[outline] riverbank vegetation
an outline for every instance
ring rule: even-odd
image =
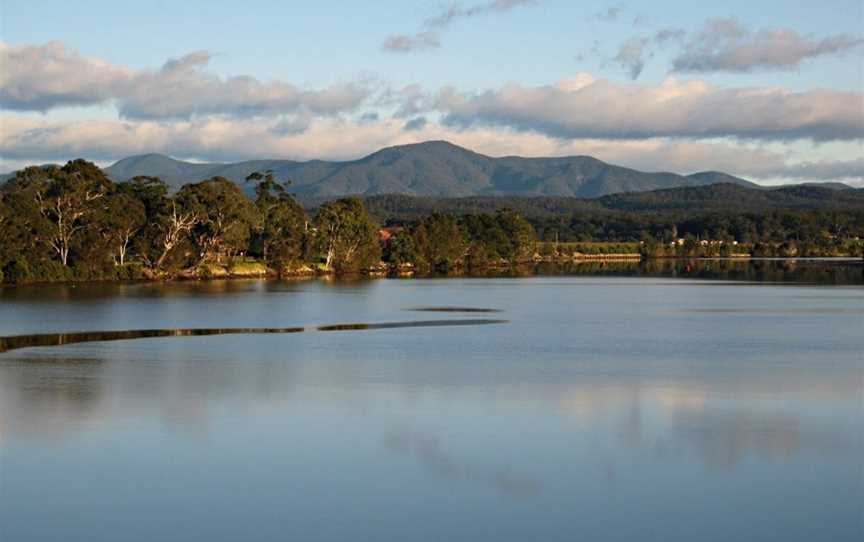
[[[302,206],[270,171],[249,174],[246,189],[220,176],[188,184],[172,194],[159,178],[142,176],[115,184],[93,163],[75,159],[63,166],[26,167],[0,189],[0,281],[8,283],[317,274],[442,272],[511,265],[522,262],[567,260],[577,257],[644,257],[861,255],[864,232],[864,209],[840,205],[829,212],[806,209],[772,209],[765,211],[662,209],[663,196],[649,196],[650,210],[637,209],[623,197],[615,197],[626,209],[599,208],[592,200],[568,199],[554,204],[536,199],[500,198],[492,205],[487,201],[423,199],[418,212],[418,200],[399,196],[363,200],[354,196],[323,202],[311,208]]]
[[[113,183],[93,164],[79,159],[62,166],[29,167],[3,186],[0,198],[0,279],[8,283],[143,279],[197,278],[328,273],[382,273],[391,268],[437,270],[529,260],[533,255],[536,236],[530,224],[512,211],[458,217],[433,214],[408,227],[383,229],[359,198],[343,198],[323,203],[312,213],[301,207],[271,172],[255,172],[246,179],[253,197],[248,197],[241,187],[219,176],[185,185],[173,195],[158,177],[136,177],[124,183]]]

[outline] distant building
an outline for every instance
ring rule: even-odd
[[[379,228],[377,232],[378,236],[380,242],[387,242],[392,238],[393,234],[389,229],[385,228]]]

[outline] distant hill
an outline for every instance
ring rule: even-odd
[[[828,210],[856,208],[864,210],[864,193],[850,188],[844,189],[812,183],[768,188],[762,187],[755,189],[743,186],[722,183],[698,187],[682,187],[649,192],[616,194],[604,196],[598,200],[605,207],[611,209],[645,211],[650,210],[691,209],[700,208],[705,210],[728,211],[762,211],[772,209]]]
[[[808,182],[802,183],[797,186],[814,186],[824,188],[828,188],[836,190],[855,190],[855,187],[839,182],[824,181],[826,182]],[[783,185],[783,187],[793,186],[791,185]]]
[[[796,210],[823,211],[864,210],[864,189],[839,190],[817,186],[797,185],[772,189],[756,188],[721,183],[708,186],[684,187],[643,192],[633,192],[608,195],[597,198],[501,196],[478,196],[462,198],[441,198],[400,195],[385,195],[364,197],[365,202],[370,211],[382,220],[399,222],[410,221],[434,212],[457,214],[491,213],[504,208],[516,210],[529,219],[548,219],[577,214],[597,216],[613,213],[687,213],[717,212],[734,214],[750,212],[757,213],[774,210],[781,211]],[[320,203],[324,199],[310,203]]]
[[[321,197],[350,194],[362,195],[397,194],[444,197],[461,197],[483,195],[563,196],[594,197],[620,192],[643,191],[682,186],[703,186],[720,180],[748,186],[757,186],[745,180],[721,173],[711,172],[685,176],[666,172],[648,173],[609,164],[588,156],[545,158],[489,157],[443,141],[429,142],[385,148],[358,160],[339,162],[319,161],[260,160],[226,164],[206,164],[183,162],[160,154],[151,154],[123,159],[105,170],[112,179],[120,181],[139,175],[159,176],[174,188],[218,174],[240,184],[250,172],[271,169],[280,177],[292,179],[292,191],[300,196]]]
[[[715,171],[703,171],[686,176],[690,179],[699,181],[702,185],[721,184],[734,184],[755,187],[760,186],[735,176],[730,175],[726,173]]]
[[[312,202],[347,194],[369,196],[388,194],[441,197],[500,196],[541,196],[592,198],[618,193],[641,192],[663,189],[728,184],[756,188],[761,186],[723,172],[707,171],[684,176],[667,172],[644,172],[610,164],[588,156],[529,158],[512,156],[495,158],[483,155],[444,141],[429,142],[384,148],[361,159],[341,162],[329,161],[254,160],[235,163],[195,163],[182,161],[160,154],[147,154],[125,158],[106,168],[106,172],[114,181],[123,181],[141,175],[161,177],[174,191],[185,184],[220,175],[243,186],[246,175],[254,171],[273,170],[279,178],[292,180],[290,191],[303,200]],[[852,188],[841,183],[809,183],[820,187],[847,190]],[[15,174],[0,175],[0,184]]]

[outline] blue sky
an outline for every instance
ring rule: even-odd
[[[354,158],[381,146],[441,137],[489,154],[588,154],[633,167],[687,172],[719,168],[766,182],[840,179],[855,183],[864,177],[861,129],[855,109],[862,109],[864,17],[860,0],[817,2],[791,1],[730,1],[717,6],[698,2],[595,2],[510,0],[335,2],[69,2],[0,0],[0,39],[4,45],[0,97],[4,120],[0,138],[0,168],[9,169],[26,163],[70,159],[80,154],[103,164],[137,152],[155,151],[195,160],[236,160],[264,156],[291,158]],[[388,38],[405,45],[422,33],[429,43],[407,50],[387,49]],[[166,62],[194,54],[173,77],[159,73]],[[240,75],[250,78],[239,87],[229,83]],[[670,96],[683,101],[680,108],[667,103]],[[162,99],[158,95],[167,85],[173,90]],[[809,112],[796,122],[793,117],[804,108]],[[766,134],[750,120],[771,128]]]

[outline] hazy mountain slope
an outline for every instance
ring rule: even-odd
[[[442,197],[497,195],[595,197],[624,192],[640,192],[686,186],[705,186],[721,183],[760,188],[757,184],[722,172],[706,171],[684,176],[667,172],[648,173],[610,164],[588,156],[541,158],[507,157],[495,158],[482,155],[444,141],[430,142],[385,148],[358,160],[340,162],[315,160],[303,162],[287,160],[259,160],[225,164],[184,162],[159,154],[148,154],[122,159],[104,170],[114,181],[122,181],[140,175],[159,176],[175,190],[183,185],[219,175],[243,185],[246,175],[254,171],[273,170],[278,178],[292,180],[291,191],[303,199],[312,200],[339,195],[403,194]],[[806,184],[839,190],[850,190],[848,185],[828,182]],[[0,182],[15,175],[10,173],[0,176]]]
[[[688,175],[687,177],[692,180],[697,181],[703,185],[720,184],[718,183],[734,184],[751,187],[752,188],[759,188],[762,186],[757,184],[735,176],[730,175],[726,173],[715,171],[704,171]]]
[[[476,195],[538,195],[592,197],[626,191],[641,191],[680,186],[695,186],[713,182],[699,177],[687,177],[671,173],[647,173],[609,164],[587,156],[551,158],[488,157],[443,141],[430,142],[385,148],[361,159],[346,162],[269,160],[250,161],[233,164],[196,164],[179,161],[160,155],[148,155],[126,158],[107,168],[108,175],[115,180],[125,180],[137,175],[149,175],[161,177],[173,187],[219,174],[240,184],[251,171],[271,169],[280,177],[292,179],[292,191],[306,196],[325,196],[351,194],[369,195],[393,193],[447,197],[458,197]],[[728,176],[735,182],[751,184],[746,181]]]

